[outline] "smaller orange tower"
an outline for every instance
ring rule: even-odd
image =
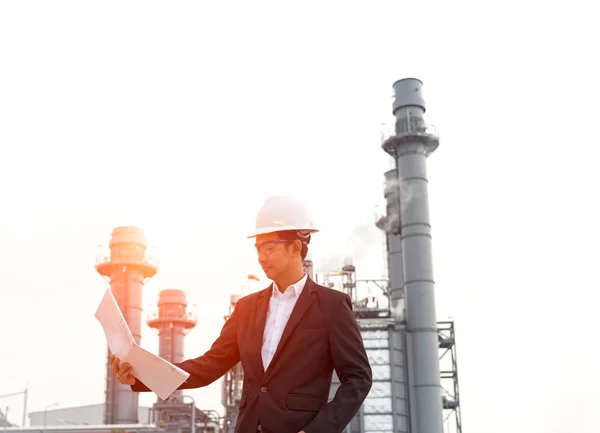
[[[185,358],[184,351],[184,337],[197,325],[197,314],[194,312],[187,311],[187,301],[185,292],[177,289],[164,289],[159,293],[158,308],[158,312],[149,316],[147,320],[147,324],[156,331],[159,336],[159,356],[164,359],[172,363],[182,362]],[[175,391],[172,395],[170,400],[182,401],[181,391]]]

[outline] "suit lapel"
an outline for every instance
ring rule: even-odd
[[[261,335],[261,345],[262,343],[262,336],[264,331],[269,304],[269,303],[273,288],[272,284],[266,289],[262,290],[259,294],[256,301],[256,311],[255,324],[257,332]]]
[[[302,318],[315,301],[314,291],[316,291],[316,287],[313,281],[308,277],[304,289],[298,299],[284,330],[281,338],[273,358],[268,367],[267,373],[271,372],[274,365],[282,350],[289,339],[293,331],[300,322]],[[263,330],[264,328],[264,322],[263,324]]]
[[[258,370],[264,373],[264,369],[261,351],[263,342],[263,338],[269,304],[273,288],[272,283],[268,288],[260,292],[258,297],[257,297],[255,309],[255,319],[254,334],[252,337],[252,346],[256,351],[258,359]]]

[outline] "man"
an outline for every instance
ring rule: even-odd
[[[240,299],[218,338],[204,355],[176,364],[191,375],[179,390],[206,386],[220,378],[240,361],[244,371],[243,389],[235,433],[341,433],[360,408],[372,385],[372,373],[357,323],[353,314],[351,300],[347,294],[315,284],[303,271],[303,261],[306,256],[312,233],[317,232],[309,215],[300,203],[291,197],[270,197],[264,204],[256,219],[256,229],[248,238],[254,238],[260,264],[266,275],[273,283],[266,289]],[[132,391],[149,391],[147,387],[133,376],[129,365],[113,357],[113,369],[120,383],[131,385]],[[334,368],[341,383],[332,401],[327,402]]]

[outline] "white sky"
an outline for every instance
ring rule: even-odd
[[[461,400],[464,432],[513,433],[598,432],[600,425],[593,413],[600,403],[595,320],[598,302],[597,246],[599,239],[597,102],[600,95],[597,42],[600,38],[593,2],[484,2],[382,2],[303,2],[304,7],[289,7],[287,2],[213,2],[211,7],[194,2],[1,2],[0,6],[0,180],[2,188],[0,219],[0,395],[21,390],[29,383],[31,412],[57,401],[62,407],[103,402],[105,349],[104,335],[93,314],[106,285],[94,269],[95,245],[107,242],[114,225],[140,225],[160,253],[163,268],[144,293],[144,305],[154,304],[160,288],[182,288],[197,306],[202,323],[186,338],[186,356],[203,354],[217,336],[228,308],[228,297],[257,267],[250,242],[245,237],[264,198],[273,193],[295,194],[310,204],[322,230],[312,244],[315,263],[357,249],[349,235],[356,226],[371,223],[375,206],[382,202],[383,174],[389,163],[379,143],[380,123],[391,122],[391,85],[396,79],[413,76],[423,79],[428,119],[441,133],[441,146],[428,162],[438,316],[456,319]],[[377,235],[355,261],[361,278],[381,276],[383,254]],[[219,382],[191,393],[201,408],[221,410]],[[21,396],[0,400],[0,407],[9,406],[12,421],[21,422]],[[143,346],[156,351],[158,338],[144,325]],[[150,405],[155,397],[146,393],[140,403]]]

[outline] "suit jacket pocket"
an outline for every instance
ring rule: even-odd
[[[294,394],[288,394],[286,397],[286,404],[287,408],[291,410],[304,411],[318,411],[326,404],[326,400],[319,397],[309,396]]]

